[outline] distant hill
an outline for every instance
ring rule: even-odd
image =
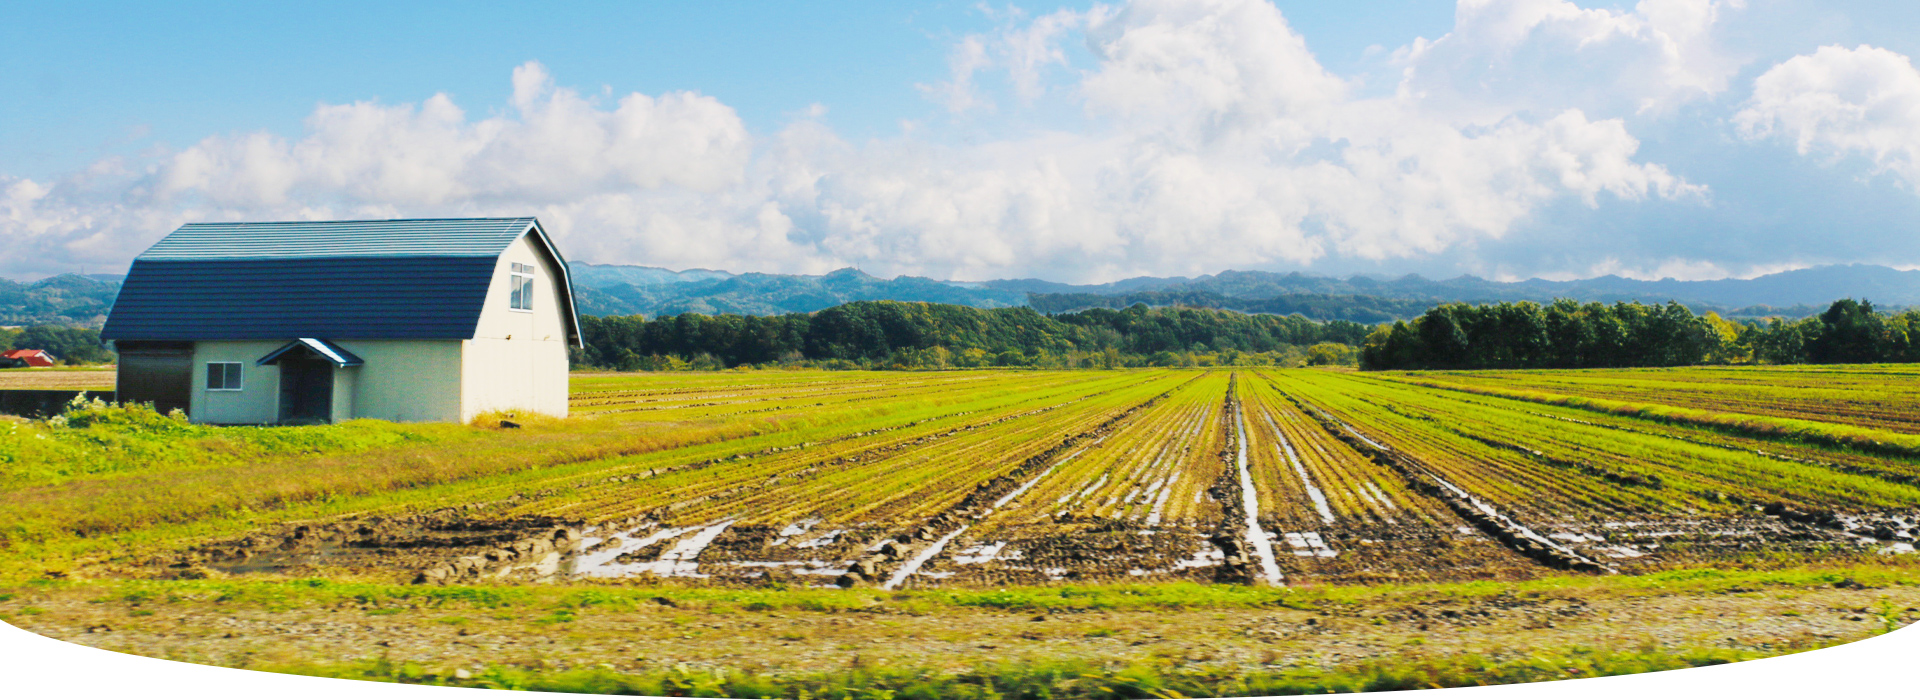
[[[0,325],[21,326],[52,324],[100,328],[118,292],[122,277],[117,275],[90,275],[64,274],[30,283],[22,283],[0,278]]]
[[[1712,310],[1728,317],[1809,316],[1841,297],[1864,298],[1885,309],[1920,305],[1920,272],[1870,265],[1827,266],[1777,273],[1748,280],[1648,281],[1611,276],[1560,282],[1536,279],[1506,283],[1470,276],[1435,281],[1416,275],[1393,278],[1358,276],[1339,278],[1292,272],[1229,271],[1196,277],[1140,277],[1099,285],[1075,285],[1033,279],[962,282],[905,276],[885,280],[850,268],[819,275],[744,274],[702,269],[675,271],[654,267],[571,263],[579,312],[588,315],[674,315],[685,312],[767,315],[818,310],[853,301],[884,300],[936,302],[982,308],[1029,306],[1050,314],[1090,308],[1121,308],[1137,303],[1159,306],[1177,305],[1372,323],[1416,317],[1435,304],[1453,301],[1476,303],[1528,300],[1545,303],[1558,298],[1605,302],[1677,300],[1700,313]],[[66,274],[25,284],[0,278],[0,325],[60,324],[99,328],[117,293],[122,276]]]
[[[653,267],[620,265],[597,265],[589,263],[570,263],[568,268],[576,286],[600,288],[621,284],[629,284],[639,286],[656,286],[729,279],[736,275],[730,272],[699,269],[676,271]]]
[[[1050,293],[1029,293],[1029,301],[1033,308],[1044,313],[1062,313],[1095,308],[1124,308],[1139,303],[1152,307],[1177,306],[1231,310],[1255,314],[1298,315],[1317,320],[1344,320],[1367,324],[1375,324],[1419,316],[1435,305],[1433,301],[1354,295],[1314,294],[1282,294],[1271,298],[1253,299],[1230,297],[1207,291],[1142,291],[1118,294]]]
[[[740,274],[703,270],[674,272],[658,268],[575,264],[570,267],[576,286],[576,300],[582,314],[601,316],[641,314],[653,316],[687,313],[768,315],[798,312],[810,312],[853,301],[889,300],[933,302],[984,308],[1000,308],[1027,305],[1027,294],[916,277],[878,278],[850,268],[819,275]]]
[[[1230,271],[1194,278],[1137,278],[1105,285],[1072,286],[1024,280],[993,281],[984,284],[994,288],[1046,293],[1120,294],[1147,291],[1176,292],[1206,292],[1239,299],[1269,299],[1298,294],[1347,295],[1405,300],[1489,302],[1531,300],[1545,303],[1556,298],[1609,302],[1637,300],[1650,303],[1675,300],[1694,305],[1733,309],[1747,307],[1824,307],[1833,300],[1848,297],[1869,299],[1883,306],[1920,305],[1920,271],[1902,271],[1873,264],[1817,267],[1772,274],[1748,280],[1679,281],[1671,279],[1648,281],[1612,276],[1559,282],[1537,279],[1514,282],[1493,281],[1469,275],[1445,280],[1430,280],[1415,274],[1391,279],[1355,275],[1344,279],[1292,273]]]
[[[1803,316],[1817,313],[1839,297],[1865,298],[1884,308],[1920,305],[1920,273],[1870,265],[1828,266],[1778,273],[1748,280],[1648,281],[1611,276],[1560,282],[1537,279],[1503,283],[1472,276],[1435,281],[1416,275],[1393,278],[1358,276],[1340,278],[1294,273],[1231,271],[1196,277],[1140,277],[1099,285],[1076,285],[1033,279],[956,282],[917,277],[879,278],[849,268],[822,275],[737,274],[710,270],[675,271],[639,266],[573,264],[580,312],[590,315],[669,315],[687,312],[762,315],[814,311],[850,301],[873,300],[923,301],[989,308],[1028,305],[1049,314],[1095,307],[1119,308],[1136,303],[1230,309],[1253,313],[1300,314],[1316,319],[1373,323],[1416,316],[1435,304],[1452,301],[1479,303],[1528,300],[1545,303],[1560,298],[1610,303],[1618,301],[1681,302],[1700,312],[1713,311],[1732,317]]]

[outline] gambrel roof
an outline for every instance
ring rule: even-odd
[[[566,263],[535,218],[501,218],[186,224],[135,258],[101,334],[104,339],[171,341],[312,338],[392,339],[472,339],[500,256],[512,243],[526,236],[557,273],[569,345],[581,342]]]

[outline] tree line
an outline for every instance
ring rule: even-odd
[[[616,369],[711,369],[744,366],[806,365],[836,368],[925,368],[997,366],[1072,367],[1173,366],[1350,362],[1370,327],[1349,321],[1316,322],[1297,316],[1252,315],[1211,309],[1130,307],[1123,309],[1092,309],[1075,313],[1043,314],[1029,307],[986,309],[924,302],[860,301],[818,311],[771,316],[682,314],[650,319],[639,316],[581,317],[584,348],[575,355],[576,365]]]
[[[1735,323],[1710,312],[1699,316],[1674,301],[1659,306],[1626,301],[1610,305],[1561,299],[1549,305],[1524,302],[1484,305],[1442,304],[1411,321],[1378,326],[1365,339],[1359,355],[1362,369],[1446,369],[1628,367],[1765,362],[1775,364],[1899,362],[1920,362],[1920,310],[1889,314],[1876,311],[1870,302],[1842,298],[1818,316],[1792,321],[1776,318]]]
[[[102,342],[98,330],[58,325],[37,325],[19,329],[0,328],[0,352],[16,349],[32,349],[45,350],[64,363],[73,364],[91,364],[113,362],[116,356]]]

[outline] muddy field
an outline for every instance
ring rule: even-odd
[[[1528,659],[1533,650],[1578,648],[1651,654],[1705,648],[1765,654],[1866,637],[1920,616],[1920,554],[1920,439],[1851,425],[1846,440],[1662,420],[1415,385],[1369,374],[1248,370],[1213,371],[691,374],[578,376],[571,420],[447,427],[433,435],[398,437],[360,425],[301,428],[364,432],[392,442],[342,447],[299,433],[182,431],[182,445],[244,455],[242,437],[315,453],[276,453],[268,466],[179,464],[127,483],[263,494],[248,510],[204,498],[137,527],[76,507],[120,477],[47,473],[43,492],[68,499],[66,530],[0,530],[5,537],[40,532],[64,561],[20,565],[21,584],[0,591],[0,618],[47,636],[140,654],[243,667],[405,660],[439,670],[604,668],[638,672],[684,663],[706,668],[806,672],[873,666],[959,670],[1008,661],[1086,661],[1115,668],[1142,662],[1233,673],[1464,653]],[[349,490],[359,478],[392,479],[370,493]]]
[[[174,557],[155,558],[111,571],[120,576],[187,579],[254,574],[365,579],[421,584],[680,579],[733,587],[792,585],[893,589],[947,586],[985,587],[1063,582],[1258,582],[1264,573],[1250,570],[1200,528],[1176,523],[1145,530],[1126,522],[1067,523],[996,530],[993,540],[949,534],[938,539],[895,536],[902,526],[856,524],[842,528],[805,520],[780,527],[726,522],[681,527],[653,522],[582,523],[540,518],[489,521],[463,508],[405,517],[280,526],[251,536],[199,545]],[[1461,522],[1453,530],[1337,529],[1289,533],[1265,523],[1281,585],[1369,584],[1411,581],[1514,580],[1562,573]],[[1703,561],[1786,563],[1900,561],[1907,550],[1845,531],[1758,514],[1751,518],[1554,524],[1547,531],[1570,550],[1600,557],[1625,550],[1639,556],[1610,562],[1615,573],[1642,573],[1696,565]]]
[[[1542,407],[1505,408],[1421,394],[1395,405],[1264,373],[1196,372],[1055,377],[1004,390],[1005,375],[610,391],[579,393],[575,402],[601,411],[656,412],[668,417],[774,412],[925,392],[930,408],[919,418],[689,462],[635,457],[572,479],[534,482],[503,497],[425,512],[401,509],[332,520],[288,523],[162,555],[100,564],[109,575],[170,578],[245,575],[349,576],[420,584],[674,578],[725,586],[789,585],[899,589],[1091,582],[1196,581],[1284,586],[1531,578],[1568,573],[1603,575],[1722,565],[1750,567],[1905,560],[1920,529],[1920,492],[1905,475],[1920,472],[1912,459],[1767,443],[1759,450],[1726,435],[1646,422],[1624,422]],[[1563,431],[1516,435],[1506,427],[1521,416],[1583,425],[1595,438],[1572,445]]]

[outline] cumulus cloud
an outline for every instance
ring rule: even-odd
[[[1097,8],[1083,16],[1086,44],[1099,63],[1072,86],[1093,125],[1078,134],[1050,134],[953,153],[900,146],[867,148],[855,168],[830,175],[816,199],[789,205],[823,211],[835,255],[890,261],[899,269],[967,276],[1033,272],[1095,280],[1128,274],[1209,272],[1250,263],[1304,264],[1331,255],[1376,259],[1430,254],[1475,239],[1503,236],[1544,202],[1568,195],[1595,206],[1601,198],[1686,197],[1705,192],[1658,165],[1635,162],[1638,142],[1618,119],[1596,120],[1573,108],[1533,120],[1511,113],[1489,125],[1459,123],[1415,97],[1357,100],[1346,82],[1325,69],[1273,5],[1243,0],[1142,0],[1118,9]]]
[[[601,105],[569,89],[557,89],[542,65],[528,62],[513,71],[512,114],[472,122],[444,93],[416,105],[385,105],[369,102],[321,106],[307,120],[308,135],[294,143],[268,133],[210,137],[174,156],[159,172],[157,195],[168,198],[191,194],[222,206],[271,207],[306,198],[342,199],[351,203],[429,206],[468,200],[493,200],[534,204],[568,201],[619,190],[676,186],[710,193],[742,181],[752,139],[732,109],[710,97],[685,92],[653,97],[632,93],[612,105]]]
[[[1396,59],[1405,65],[1401,91],[1464,119],[1492,121],[1518,110],[1557,110],[1577,107],[1589,113],[1613,115],[1664,111],[1690,100],[1723,92],[1744,61],[1720,47],[1712,31],[1727,13],[1744,9],[1744,0],[1643,0],[1631,11],[1583,8],[1565,0],[1462,0],[1457,4],[1455,29],[1436,41],[1418,40],[1396,52]]]
[[[1800,154],[1833,157],[1859,156],[1870,160],[1879,171],[1892,172],[1920,190],[1920,73],[1907,56],[1881,48],[1863,45],[1853,49],[1831,46],[1781,62],[1756,79],[1753,97],[1734,119],[1745,136],[1752,139],[1779,137],[1793,141]]]
[[[994,108],[978,77],[1004,70],[1006,90],[1020,101],[1056,100],[1084,114],[1084,126],[1070,131],[1030,131],[982,143],[953,144],[907,136],[848,144],[808,111],[777,132],[755,136],[726,104],[696,93],[632,94],[611,102],[559,86],[538,62],[514,69],[508,110],[477,120],[443,94],[416,104],[357,103],[319,106],[296,139],[265,132],[214,136],[138,167],[116,165],[51,184],[0,178],[0,251],[14,254],[0,274],[31,275],[79,260],[120,262],[183,220],[537,214],[577,261],[815,273],[850,263],[874,271],[964,278],[1032,275],[1079,282],[1139,274],[1188,274],[1270,264],[1305,264],[1332,256],[1374,260],[1423,256],[1506,235],[1547,203],[1697,197],[1704,189],[1636,156],[1640,143],[1605,104],[1574,99],[1517,101],[1431,82],[1431,65],[1590,46],[1630,47],[1602,54],[1665,77],[1631,98],[1656,103],[1725,86],[1696,40],[1726,3],[1647,1],[1630,14],[1577,12],[1544,0],[1464,3],[1457,33],[1401,51],[1409,87],[1387,97],[1359,98],[1349,81],[1326,70],[1276,7],[1261,0],[1140,0],[1126,5],[1029,17],[1011,12],[993,32],[957,41],[947,81],[924,89],[937,104],[962,115]],[[1094,63],[1069,67],[1064,42],[1083,41]],[[1486,102],[1464,117],[1459,101]]]

